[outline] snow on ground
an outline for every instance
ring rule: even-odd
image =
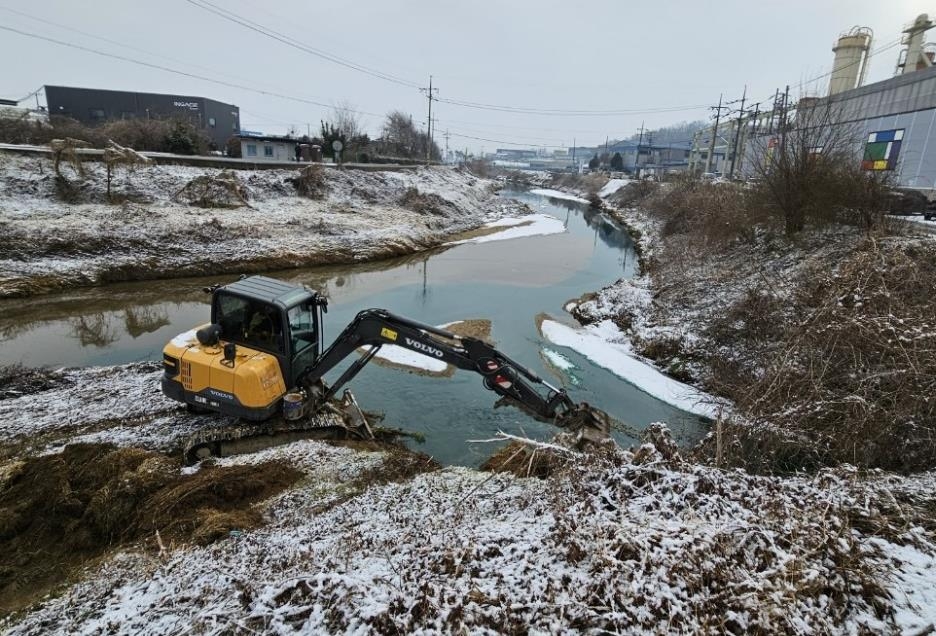
[[[602,198],[607,198],[629,183],[630,183],[630,179],[620,179],[616,178],[614,179],[610,179],[601,189],[598,193],[598,196]]]
[[[566,231],[564,223],[559,219],[553,216],[545,214],[533,214],[520,218],[509,217],[487,223],[481,228],[488,229],[504,228],[494,232],[471,238],[449,242],[448,245],[456,245],[466,243],[479,243],[512,239],[538,235],[546,235],[562,233]]]
[[[183,437],[205,425],[207,417],[187,414],[178,403],[163,396],[160,386],[161,370],[159,364],[140,363],[119,366],[61,370],[53,374],[54,386],[46,390],[0,401],[0,443],[21,445],[24,452],[55,452],[66,442],[108,442],[123,446],[137,446],[165,451]]]
[[[321,633],[687,633],[901,633],[926,626],[933,616],[934,577],[926,575],[935,549],[930,538],[876,511],[911,492],[933,487],[933,476],[890,477],[891,490],[865,490],[863,478],[847,470],[825,471],[813,477],[784,479],[757,477],[664,459],[652,446],[572,460],[567,469],[544,481],[454,468],[423,474],[410,480],[357,490],[351,481],[380,458],[307,441],[263,452],[262,460],[300,461],[308,477],[267,504],[267,525],[205,547],[179,546],[162,556],[129,550],[105,560],[79,583],[0,627],[6,634]],[[241,456],[225,463],[249,461]]]
[[[638,388],[664,402],[691,413],[714,419],[724,407],[715,397],[705,394],[695,388],[672,379],[651,365],[636,358],[633,349],[623,333],[610,321],[603,321],[579,330],[551,320],[543,320],[541,327],[542,335],[556,345],[569,347]]]
[[[589,201],[578,196],[564,192],[559,190],[543,188],[536,188],[529,191],[532,194],[542,195],[547,197],[585,203],[589,203]]]
[[[186,166],[159,165],[116,177],[114,188],[120,202],[111,203],[106,194],[104,170],[99,164],[88,164],[89,175],[83,182],[74,177],[76,203],[64,203],[57,193],[50,160],[0,155],[0,224],[9,240],[0,246],[0,296],[23,295],[65,287],[120,280],[281,268],[328,263],[350,263],[409,253],[441,244],[450,236],[478,227],[486,220],[528,213],[525,205],[495,196],[493,181],[477,178],[464,171],[447,168],[423,168],[407,172],[326,171],[327,194],[320,201],[298,196],[289,180],[299,174],[294,168],[235,172],[249,193],[249,208],[201,208],[177,202],[174,197],[191,179],[219,171]]]

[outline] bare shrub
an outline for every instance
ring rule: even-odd
[[[644,207],[663,221],[662,232],[664,238],[674,235],[685,235],[693,238],[693,243],[700,249],[708,250],[712,244],[722,244],[741,238],[750,239],[755,227],[769,219],[761,208],[752,200],[748,190],[732,184],[714,184],[697,180],[683,180],[665,189],[660,189],[652,196],[644,200]]]
[[[74,138],[84,140],[93,148],[105,148],[111,140],[122,146],[140,151],[177,152],[184,154],[204,154],[210,146],[210,138],[189,121],[178,119],[131,119],[110,121],[98,126],[88,126],[68,117],[52,116],[48,124],[20,119],[12,120],[0,119],[0,142],[11,143],[45,145],[56,139]]]
[[[936,464],[936,336],[936,247],[925,241],[912,242],[878,241],[870,238],[835,271],[809,271],[798,284],[788,315],[797,317],[769,344],[755,349],[761,359],[736,366],[736,378],[724,373],[720,382],[742,410],[755,421],[755,425],[732,433],[733,462],[755,468],[798,469],[824,463],[842,462],[896,470],[926,470]],[[777,312],[762,308],[763,322],[753,321],[748,328],[736,331],[756,340],[772,321],[778,328]],[[742,304],[748,307],[748,316],[758,303],[750,295]],[[767,463],[763,447],[776,457]],[[737,305],[729,315],[742,310]]]
[[[319,164],[314,163],[299,169],[299,176],[290,179],[299,195],[313,199],[322,199],[326,196],[328,189],[327,182],[325,178],[324,168]]]
[[[777,136],[759,138],[755,143],[753,169],[758,178],[755,195],[762,204],[783,219],[785,231],[790,235],[800,232],[809,224],[819,226],[835,222],[851,222],[869,229],[880,225],[881,216],[888,207],[887,194],[890,190],[891,178],[887,173],[862,170],[857,151],[864,134],[854,125],[846,122],[839,111],[830,103],[811,104],[802,101],[792,122],[782,122]]]
[[[216,175],[202,175],[193,179],[174,195],[174,200],[205,208],[228,208],[248,206],[249,193],[247,189],[234,172],[229,170],[225,170]]]
[[[123,147],[113,141],[109,141],[104,151],[103,158],[106,168],[107,177],[107,196],[111,197],[111,189],[112,175],[117,169],[122,167],[126,172],[128,176],[134,172],[137,167],[142,166],[148,166],[153,164],[153,160],[130,148]]]
[[[404,193],[400,201],[400,205],[405,208],[421,214],[444,215],[454,207],[447,201],[438,195],[431,193],[421,193],[416,187],[409,187]]]
[[[83,140],[68,137],[64,139],[51,139],[50,146],[53,152],[53,156],[54,162],[53,166],[56,174],[59,178],[65,178],[61,171],[61,164],[63,160],[72,168],[76,176],[80,178],[84,178],[85,172],[80,158],[77,152],[78,149],[90,147],[89,143]]]

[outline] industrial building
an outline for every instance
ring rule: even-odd
[[[795,105],[784,99],[770,109],[723,121],[717,131],[712,127],[700,132],[694,140],[690,157],[690,168],[696,172],[719,172],[728,176],[734,159],[735,177],[751,176],[756,155],[776,143],[782,121],[796,123],[796,111],[828,109],[837,126],[846,126],[855,146],[855,159],[864,170],[891,171],[897,185],[924,190],[936,190],[936,88],[936,46],[924,42],[925,35],[935,24],[923,13],[905,28],[893,77],[870,84],[864,84],[873,38],[869,29],[855,28],[841,35],[833,47],[834,59],[827,95],[819,97],[806,97]],[[734,147],[740,148],[735,158]]]
[[[46,85],[44,89],[49,116],[67,116],[89,125],[99,124],[107,121],[132,118],[164,119],[181,118],[189,121],[207,134],[216,148],[223,149],[229,138],[238,134],[240,127],[239,108],[235,105],[195,96],[146,93]]]

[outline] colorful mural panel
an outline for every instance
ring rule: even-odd
[[[896,169],[904,133],[904,129],[893,129],[895,130],[878,131],[870,134],[865,149],[862,164],[862,169],[879,171]]]

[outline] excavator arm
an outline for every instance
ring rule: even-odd
[[[538,419],[562,426],[571,414],[582,409],[572,401],[564,390],[550,385],[532,371],[480,339],[457,335],[446,330],[399,316],[382,309],[369,309],[360,312],[320,357],[300,374],[299,386],[319,385],[324,375],[361,347],[369,347],[366,353],[357,359],[318,399],[323,402],[331,398],[363,368],[377,353],[382,346],[392,344],[425,356],[445,362],[457,368],[476,372],[482,376],[484,386]]]

